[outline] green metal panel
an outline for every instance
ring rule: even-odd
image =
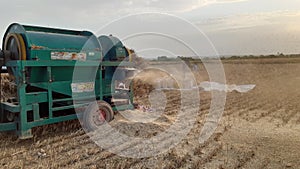
[[[10,122],[12,123],[0,123],[0,131],[13,131],[17,129],[16,124],[15,122]]]
[[[73,120],[78,118],[78,115],[77,114],[73,114],[71,115],[64,116],[58,117],[57,117],[50,119],[45,119],[37,121],[31,122],[30,122],[26,125],[30,128],[36,127],[38,126],[42,126],[44,125],[56,123],[64,121]]]
[[[122,43],[119,39],[113,36],[107,36],[103,35],[103,36],[98,37],[98,39],[101,45],[103,53],[104,59],[102,60],[107,61],[118,60],[118,58],[124,58],[128,56],[127,50],[126,49]]]
[[[112,108],[114,110],[112,111],[117,111],[130,110],[134,109],[134,107],[131,103],[130,105],[124,105],[116,106]]]
[[[80,31],[66,30],[50,28],[30,26],[21,25],[16,23],[9,26],[3,38],[3,43],[8,35],[8,34],[13,33],[17,33],[22,35],[24,39],[26,46],[27,60],[35,59],[37,58],[41,60],[50,60],[50,52],[77,52],[82,51],[87,54],[89,59],[89,53],[91,53],[92,55],[91,59],[100,59],[101,55],[101,47],[98,41],[96,36],[92,33],[87,31]],[[47,50],[46,53],[42,52],[40,54],[40,50]],[[98,56],[97,54],[92,54],[93,52],[98,52]],[[34,53],[35,50],[39,51]],[[2,47],[4,49],[4,43]]]
[[[104,95],[110,94],[115,92],[114,85],[114,83],[113,85],[110,79],[107,80],[103,80],[102,83],[101,87],[102,85],[102,90]]]
[[[6,102],[2,102],[0,105],[1,109],[6,110],[13,113],[19,113],[21,110],[20,105],[16,105],[11,103]],[[32,109],[32,108],[31,104],[29,104],[25,106],[25,108],[27,111],[31,111]]]
[[[33,117],[34,121],[40,120],[40,115],[39,112],[40,114],[39,109],[39,104],[37,103],[33,103],[32,105],[33,113]]]
[[[11,112],[15,113],[20,112],[20,106],[18,105],[14,105],[16,104],[6,102],[2,102],[1,105],[1,109],[6,110],[10,112]]]
[[[76,35],[72,35],[57,33],[51,33],[39,32],[27,31],[26,34],[27,39],[28,37],[29,46],[31,47],[36,46],[37,48],[46,49],[63,49],[82,50],[85,45],[91,37],[89,36]],[[89,43],[86,47],[85,49],[90,50],[95,50],[96,48],[100,49],[98,43]]]
[[[35,92],[31,93],[27,93],[26,96],[27,104],[39,103],[46,102],[48,101],[47,92]]]
[[[79,31],[69,30],[57,28],[42,27],[36,26],[23,25],[24,29],[27,31],[41,32],[50,33],[57,33],[71,35],[78,35],[91,36],[92,34],[91,32],[85,31]],[[12,25],[14,25],[13,23]]]

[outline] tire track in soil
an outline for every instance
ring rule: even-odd
[[[289,123],[292,119],[297,117],[299,113],[295,112],[299,107],[298,105],[294,105],[294,100],[298,100],[297,99],[296,97],[284,96],[280,99],[282,100],[276,104],[273,104],[273,102],[270,102],[260,108],[263,109],[267,111],[268,112],[261,115],[263,116],[256,119],[255,118],[253,122],[255,122],[261,118],[269,118],[269,122],[273,122],[277,120],[281,120],[282,121],[282,125],[285,125]]]
[[[228,130],[228,126],[224,126],[220,127],[220,125],[217,130],[207,141],[202,144],[197,143],[199,144],[193,150],[193,156],[195,157],[192,162],[188,166],[187,164],[186,168],[199,168],[200,166],[204,166],[209,165],[213,160],[214,162],[214,157],[218,156],[218,154],[222,153],[222,151],[223,143],[221,142],[220,141],[225,132],[229,131]]]
[[[268,122],[273,123],[278,123],[279,121],[280,125],[284,125],[282,126],[286,125],[286,122],[283,120],[288,117],[286,117],[287,111],[284,109],[280,109],[276,111],[275,111],[271,114],[270,115],[268,121]]]
[[[126,168],[134,168],[132,167],[140,162],[140,159],[132,159],[124,158],[126,159],[122,158],[116,158],[111,160],[114,162],[108,161],[108,163],[112,163],[114,165],[110,165],[109,168],[123,169]]]
[[[243,166],[243,168],[252,169],[266,169],[270,162],[271,161],[267,158],[262,158],[261,160],[261,157],[254,156],[254,158],[248,162]]]
[[[297,110],[288,110],[286,116],[285,115],[282,119],[283,123],[283,125],[287,125],[291,120],[291,119],[297,115],[298,114]]]
[[[105,151],[104,153],[99,147],[93,146],[96,148],[92,149],[90,149],[84,148],[88,146],[86,145],[83,147],[81,147],[82,151],[78,152],[77,150],[73,151],[66,152],[67,154],[69,153],[70,155],[68,156],[69,158],[66,157],[63,162],[59,163],[57,163],[57,166],[65,168],[66,167],[70,168],[74,168],[79,165],[81,166],[85,166],[93,161],[99,157],[103,156],[106,158],[109,158],[109,156],[105,155]],[[104,158],[102,159],[103,161],[104,159]],[[72,154],[70,153],[73,152]],[[98,148],[100,149],[97,149]]]
[[[42,158],[41,162],[47,163],[49,164],[53,159],[53,164],[55,164],[57,166],[66,166],[68,165],[64,165],[70,161],[76,161],[76,158],[82,157],[80,156],[78,157],[79,153],[80,154],[83,156],[87,155],[86,154],[86,147],[87,147],[93,144],[91,144],[89,139],[85,139],[80,141],[73,141],[67,140],[68,144],[63,146],[58,147],[55,149],[45,149],[45,151],[47,154],[48,155],[44,158]],[[60,159],[59,162],[55,161],[55,159]]]
[[[215,145],[212,145],[211,144],[220,144],[216,141],[220,140],[220,138],[224,133],[226,130],[227,129],[222,129],[223,131],[215,133],[208,141],[203,144],[199,145],[198,149],[205,149],[206,152],[207,153],[206,156],[202,157],[204,160],[205,158],[207,159],[211,158],[215,154],[217,154],[220,149],[220,147],[216,147],[216,149],[215,150]],[[187,154],[183,156],[181,155],[179,155],[173,152],[171,152],[171,155],[165,155],[165,158],[170,159],[167,157],[172,156],[173,161],[172,159],[170,162],[169,160],[168,165],[164,166],[164,168],[190,168],[192,160],[191,159],[191,155]],[[198,143],[198,137],[194,138],[196,136],[191,133],[197,133],[200,128],[201,130],[201,124],[198,123],[191,131],[189,135],[188,136],[187,140],[196,139],[196,143]],[[203,120],[205,117],[205,113],[204,113],[197,117],[198,121],[201,120]],[[191,150],[187,152],[193,152],[194,150],[193,146],[190,143],[189,146],[185,148],[185,149],[189,147]],[[175,151],[176,149],[181,146],[179,145],[174,148]],[[212,147],[207,148],[210,144],[211,146]],[[207,149],[209,150],[206,151],[206,148]],[[144,166],[144,168],[148,168],[146,167]]]
[[[31,145],[31,149],[26,152],[29,152],[30,159],[35,159],[34,161],[38,160],[41,162],[40,163],[36,165],[45,164],[49,164],[50,161],[53,161],[53,164],[56,164],[56,160],[57,158],[64,159],[64,155],[68,153],[73,151],[79,147],[83,148],[88,142],[90,140],[86,139],[86,136],[84,135],[76,135],[79,133],[71,133],[71,135],[67,135],[64,138],[69,138],[60,142],[54,142],[55,144],[55,149],[53,145],[49,144],[46,143],[48,142],[42,143],[46,145],[39,145],[37,146],[33,144]],[[46,157],[38,157],[37,153],[42,149],[47,153]],[[61,140],[62,138],[59,138],[53,137],[54,139],[52,140]],[[30,165],[33,166],[35,165]]]
[[[99,153],[93,154],[94,155],[88,158],[84,159],[83,159],[80,161],[79,161],[72,165],[72,167],[78,166],[80,163],[80,165],[91,166],[96,165],[96,168],[106,168],[106,164],[109,164],[108,159],[112,159],[114,157],[118,157],[117,155],[106,151],[100,151]]]
[[[249,150],[251,151],[241,153],[239,153],[243,155],[239,155],[236,162],[237,162],[235,166],[233,168],[235,169],[244,168],[246,164],[247,165],[248,163],[252,163],[250,162],[254,159],[255,155],[255,152],[253,150]]]
[[[248,121],[251,121],[256,118],[254,117],[257,116],[257,113],[262,113],[260,112],[255,111],[262,106],[266,104],[264,103],[252,103],[254,104],[250,106],[245,109],[242,110],[238,112],[238,116]]]
[[[50,146],[51,144],[51,149],[54,149],[65,146],[68,147],[69,143],[77,140],[83,141],[81,140],[86,140],[90,137],[84,133],[80,133],[80,134],[77,135],[77,134],[71,136],[69,135],[60,139],[58,139],[54,142],[50,143],[45,142],[41,145],[35,148],[41,148],[39,149],[46,148],[47,148],[49,144]],[[66,141],[67,140],[69,141]]]
[[[54,137],[49,137],[48,139],[42,138],[44,139],[40,139],[36,141],[35,142],[36,148],[42,148],[49,145],[52,145],[52,148],[56,148],[58,146],[62,144],[68,144],[63,141],[67,140],[78,139],[82,137],[86,137],[85,132],[82,130],[78,130],[78,131],[71,133],[67,135],[66,134]]]
[[[214,156],[216,156],[222,149],[222,144],[215,141],[214,141],[204,147],[200,150],[196,150],[201,152],[195,154],[199,156],[196,162],[193,163],[191,167],[193,169],[197,169],[201,166],[205,166],[206,165],[212,161]]]
[[[297,116],[296,116],[294,121],[296,125],[299,125],[300,123],[300,111],[298,110],[299,111],[295,110],[297,111]]]
[[[237,112],[242,110],[243,109],[247,108],[247,106],[245,105],[249,104],[249,100],[251,100],[251,101],[253,100],[247,97],[246,96],[246,100],[245,98],[241,98],[241,97],[242,96],[234,94],[236,95],[232,98],[230,98],[229,102],[231,103],[227,104],[227,102],[225,106],[225,111],[227,111],[227,114],[226,115],[228,116],[233,114],[239,116],[237,113]],[[225,101],[228,102],[228,99]],[[253,102],[252,103],[253,105]]]
[[[242,117],[246,115],[244,114],[248,114],[246,113],[257,108],[261,108],[263,106],[268,102],[266,101],[262,102],[258,102],[253,99],[252,98],[250,102],[248,102],[242,106],[241,105],[242,109],[242,110],[238,112],[238,116]]]
[[[72,169],[73,168],[79,165],[77,164],[80,164],[80,166],[84,166],[89,167],[89,166],[98,165],[97,161],[106,162],[104,161],[110,159],[114,157],[119,157],[117,156],[112,153],[104,151],[99,151],[97,152],[92,154],[88,154],[88,158],[85,158],[75,163],[70,165]]]
[[[252,122],[256,122],[261,119],[266,118],[272,118],[272,114],[276,112],[275,111],[281,110],[282,109],[282,105],[279,105],[275,106],[271,104],[267,104],[265,111],[266,112],[259,114],[261,115],[256,118],[252,120]]]
[[[228,116],[234,113],[236,109],[237,111],[238,107],[236,107],[236,105],[240,105],[241,100],[237,98],[234,97],[228,98],[228,95],[227,97],[225,107],[225,111],[224,115],[227,116]]]
[[[77,133],[76,131],[74,136],[72,132],[70,135],[67,135],[51,137],[52,133],[48,138],[47,136],[43,136],[37,140],[32,139],[24,140],[20,140],[16,137],[14,141],[12,141],[14,146],[14,147],[7,146],[6,144],[1,144],[8,147],[5,148],[8,150],[6,155],[1,157],[0,158],[2,160],[6,158],[11,157],[11,154],[13,154],[17,153],[18,156],[21,156],[27,152],[31,153],[32,154],[34,150],[46,149],[48,148],[44,148],[48,146],[48,147],[52,145],[53,142],[50,140],[55,140],[55,142],[58,142],[58,140],[60,144],[65,144],[63,140],[68,139],[71,137],[76,137],[76,133]],[[2,142],[9,143],[9,141],[5,139]],[[8,137],[9,139],[15,137]],[[12,150],[14,150],[14,152],[9,152]],[[40,141],[40,140],[45,140],[41,142]],[[39,136],[34,136],[37,137]]]

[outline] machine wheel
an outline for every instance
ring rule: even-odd
[[[0,123],[5,123],[14,121],[15,117],[15,114],[11,112],[5,111],[3,110],[2,114],[0,118]]]
[[[107,102],[103,101],[98,101],[90,104],[85,111],[83,115],[83,119],[84,127],[89,131],[93,131],[100,127],[101,125],[105,123],[105,121],[108,122],[112,120],[114,116],[114,113],[111,106]]]
[[[12,33],[7,36],[4,42],[4,50],[12,51],[13,55],[6,59],[13,60],[26,60],[26,48],[25,43],[23,37],[19,34]]]
[[[11,54],[6,56],[4,59],[5,61],[5,63],[11,60],[26,60],[26,46],[23,38],[20,34],[12,33],[10,34],[8,34],[4,41],[4,50],[12,52],[11,53]],[[9,68],[7,69],[9,74],[13,75],[13,70],[12,72],[11,67],[7,67]]]
[[[14,121],[15,117],[15,114],[11,112],[7,112],[6,115],[6,117],[7,121],[11,122]]]

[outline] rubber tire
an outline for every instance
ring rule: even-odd
[[[111,105],[104,101],[100,100],[100,101],[90,103],[89,105],[83,114],[83,120],[84,128],[88,131],[94,131],[98,129],[99,125],[95,124],[93,118],[93,113],[90,112],[100,109],[101,109],[105,112],[106,118],[105,120],[108,122],[110,122],[114,117],[114,113],[112,109]],[[98,106],[97,108],[94,106]],[[98,103],[97,104],[97,105],[94,104]]]

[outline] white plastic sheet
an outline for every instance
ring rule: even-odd
[[[234,85],[236,84],[231,85],[223,84],[215,82],[211,82],[205,81],[200,83],[199,87],[203,88],[204,91],[220,91],[229,92],[236,91],[241,93],[245,93],[250,91],[250,90],[254,89],[256,85],[252,84],[242,85]]]

